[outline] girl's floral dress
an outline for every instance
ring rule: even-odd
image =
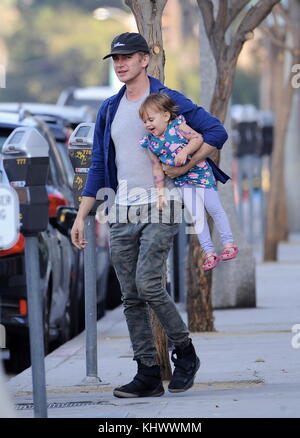
[[[147,148],[153,153],[158,156],[161,162],[166,164],[175,166],[174,159],[177,153],[181,151],[188,142],[188,140],[180,133],[180,124],[185,122],[185,119],[181,114],[169,123],[164,134],[162,136],[156,137],[150,133],[139,140],[139,143],[142,147]],[[203,188],[213,188],[217,191],[217,184],[211,168],[207,161],[203,160],[184,174],[173,179],[176,186],[181,186],[186,183],[196,185]]]

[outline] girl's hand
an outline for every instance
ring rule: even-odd
[[[176,155],[174,161],[176,166],[180,166],[185,164],[187,159],[187,152],[183,149]]]
[[[167,205],[167,200],[165,196],[166,195],[159,195],[156,203],[156,208],[161,211],[164,210],[165,206],[166,208],[168,204]]]

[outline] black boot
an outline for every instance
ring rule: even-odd
[[[175,367],[171,380],[168,386],[169,392],[183,392],[187,390],[193,386],[194,381],[196,373],[200,366],[200,361],[196,354],[194,347],[191,340],[188,346],[184,348],[176,347],[172,352],[171,359],[174,363]]]
[[[161,379],[160,372],[160,367],[157,365],[149,367],[145,365],[138,359],[137,361],[138,365],[138,371],[136,375],[133,380],[129,383],[123,386],[114,389],[113,393],[115,397],[123,398],[146,397],[158,397],[164,395],[164,390]]]

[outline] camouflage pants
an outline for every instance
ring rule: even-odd
[[[179,313],[175,304],[165,288],[163,282],[163,276],[165,269],[165,265],[169,251],[173,243],[173,238],[178,230],[178,223],[143,223],[139,221],[135,223],[122,223],[118,221],[110,224],[110,249],[111,259],[120,283],[124,310],[134,354],[134,360],[139,359],[145,364],[149,366],[156,364],[156,349],[151,328],[148,305],[153,309],[169,337],[175,346],[187,344],[189,332]]]

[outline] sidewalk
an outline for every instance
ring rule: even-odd
[[[192,389],[184,393],[172,394],[167,391],[164,396],[157,398],[117,399],[111,393],[117,385],[128,383],[136,372],[136,364],[133,360],[126,325],[121,307],[109,312],[98,323],[98,370],[101,381],[99,385],[85,383],[85,333],[81,334],[47,356],[45,360],[49,417],[148,418],[176,418],[283,417],[299,417],[300,381],[300,348],[292,348],[292,326],[300,323],[300,241],[296,239],[280,246],[278,263],[257,263],[257,307],[252,309],[214,310],[216,333],[193,333],[192,337],[201,361],[201,366]],[[27,369],[7,382],[9,390],[17,407],[17,415],[22,418],[33,418],[31,369]],[[182,317],[186,320],[186,312],[181,308]]]

